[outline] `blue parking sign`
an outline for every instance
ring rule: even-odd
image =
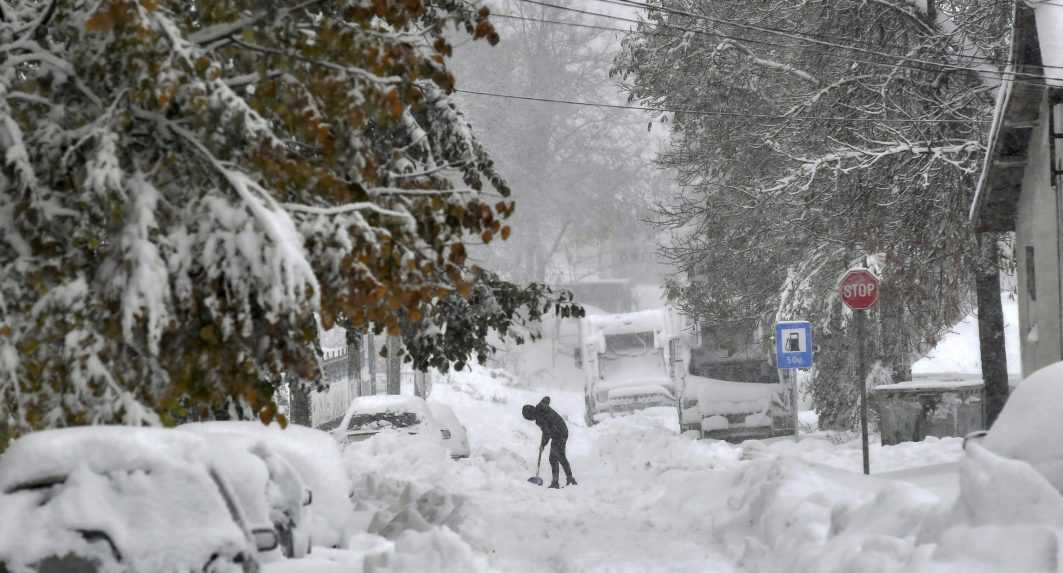
[[[813,363],[812,340],[812,330],[811,323],[807,321],[786,321],[777,323],[775,327],[775,341],[777,360],[777,367],[782,369],[805,368],[811,368]]]

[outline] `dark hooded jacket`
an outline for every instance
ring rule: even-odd
[[[550,407],[550,397],[544,397],[534,408],[534,421],[542,431],[541,447],[545,447],[548,442],[552,439],[556,441],[567,441],[568,433],[567,425],[562,417],[555,410]]]

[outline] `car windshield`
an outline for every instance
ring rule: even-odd
[[[357,431],[379,431],[387,429],[393,429],[406,428],[417,425],[420,421],[417,415],[411,412],[377,412],[379,413],[359,414],[354,414],[351,418],[347,428],[348,430]]]
[[[636,356],[651,353],[654,349],[653,332],[639,332],[637,333],[613,334],[605,336],[606,350],[606,355],[625,356]]]

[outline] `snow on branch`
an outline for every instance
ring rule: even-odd
[[[836,151],[816,157],[800,157],[786,152],[777,146],[772,147],[779,153],[800,164],[791,174],[777,180],[776,184],[765,189],[766,194],[784,190],[804,180],[801,190],[807,189],[821,169],[830,169],[845,173],[855,170],[869,168],[886,158],[902,155],[924,156],[928,155],[935,159],[944,161],[964,172],[969,172],[973,167],[968,164],[951,159],[952,155],[965,155],[984,151],[984,147],[979,141],[960,141],[945,145],[936,145],[932,142],[901,143],[878,149],[856,147],[851,145],[844,151]],[[855,160],[851,165],[846,163]]]
[[[790,74],[804,81],[818,86],[821,82],[808,72],[797,68],[792,65],[774,60],[759,57],[751,50],[747,47],[732,40],[724,40],[717,46],[715,51],[719,53],[729,50],[733,50],[738,51],[746,55],[750,62],[755,65],[779,71]]]

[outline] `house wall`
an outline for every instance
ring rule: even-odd
[[[1041,104],[1038,125],[1031,135],[1028,156],[1016,217],[1015,255],[1019,287],[1019,313],[1022,372],[1024,377],[1045,366],[1063,359],[1061,348],[1061,314],[1060,283],[1061,277],[1059,240],[1060,224],[1060,207],[1055,189],[1051,185],[1050,176],[1048,103],[1046,97]],[[1028,254],[1029,246],[1033,248],[1032,282]]]

